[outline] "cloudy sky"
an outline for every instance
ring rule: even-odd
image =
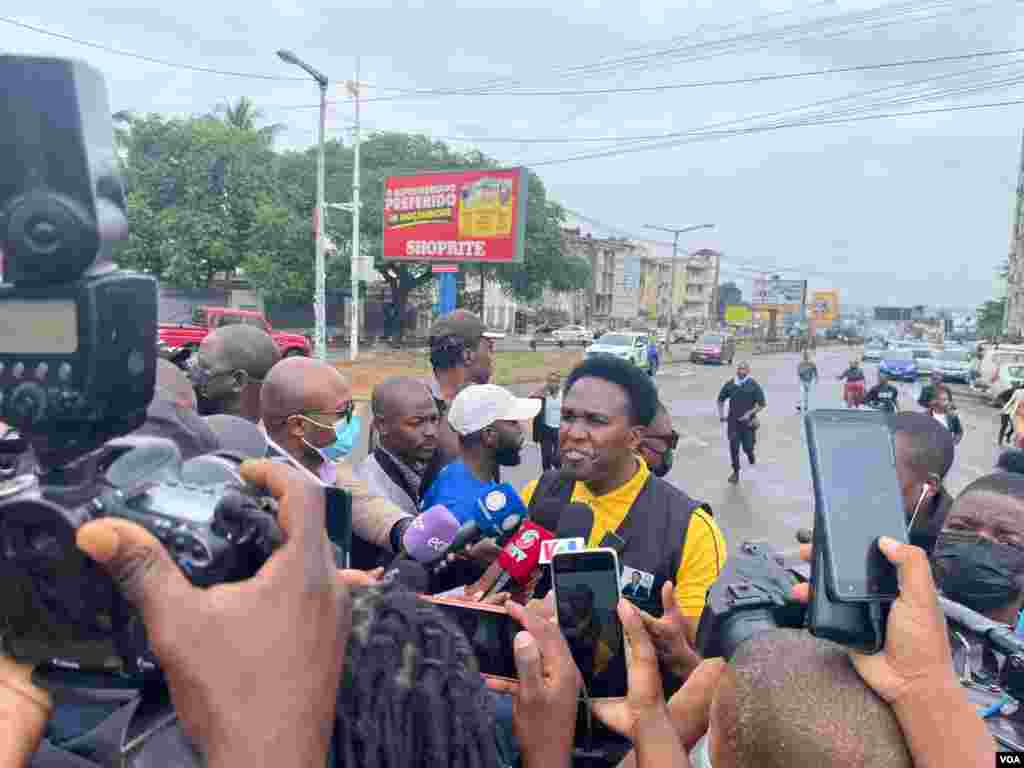
[[[644,234],[646,224],[678,226],[714,222],[716,229],[682,236],[686,248],[713,247],[726,253],[722,279],[737,278],[747,294],[752,270],[773,270],[787,277],[807,277],[812,288],[839,288],[844,303],[973,306],[993,296],[995,268],[1007,252],[1024,105],[950,111],[950,107],[1024,100],[1024,60],[1020,54],[966,57],[970,54],[1024,48],[1024,4],[1019,0],[768,0],[690,0],[667,8],[665,2],[577,0],[490,3],[483,0],[371,3],[350,7],[305,0],[199,2],[195,0],[101,0],[90,10],[73,3],[6,0],[0,13],[4,51],[82,56],[106,73],[113,108],[186,114],[207,112],[219,103],[247,95],[266,111],[267,121],[286,123],[279,146],[302,148],[315,140],[317,89],[273,53],[288,47],[333,79],[329,135],[349,141],[353,111],[342,82],[353,77],[358,55],[365,88],[364,127],[421,132],[463,146],[476,146],[506,163],[533,165],[553,195],[596,233]],[[181,65],[294,79],[257,79],[200,72],[118,55],[14,25],[10,21]],[[954,55],[958,60],[777,79],[767,77]],[[849,121],[853,118],[923,110],[917,116]],[[700,83],[751,79],[757,81],[686,88]]]

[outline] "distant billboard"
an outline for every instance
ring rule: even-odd
[[[725,310],[725,322],[732,325],[749,325],[752,321],[752,311],[750,307],[739,305],[728,305]]]
[[[388,177],[384,183],[383,260],[449,263],[470,262],[498,263],[521,262],[524,257],[524,238],[527,210],[527,174],[525,168],[447,172],[426,172],[414,175]]]
[[[816,324],[820,326],[830,326],[839,318],[839,304],[838,291],[834,290],[819,290],[813,292],[812,299],[812,315]]]
[[[806,292],[806,280],[790,280],[759,278],[755,278],[753,282],[753,290],[751,303],[756,306],[800,305],[805,304]]]

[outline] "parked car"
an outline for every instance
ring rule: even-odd
[[[696,343],[690,357],[690,362],[716,362],[720,364],[732,364],[735,356],[735,341],[733,337],[722,333],[705,333]]]
[[[986,394],[990,403],[997,407],[1005,406],[1013,392],[1014,388],[1024,385],[1024,362],[1016,361],[1000,365],[995,381],[991,382]]]
[[[865,346],[862,358],[864,362],[879,362],[883,357],[887,348],[884,343],[876,342],[870,342]]]
[[[930,374],[934,366],[934,359],[932,350],[925,348],[917,348],[910,350],[913,356],[917,367],[918,376],[926,376]]]
[[[968,350],[946,349],[936,353],[933,368],[941,372],[944,381],[956,381],[969,384],[971,375],[972,355]]]
[[[648,372],[652,373],[648,360],[648,349],[650,337],[645,333],[621,332],[607,332],[597,341],[586,348],[585,353],[586,357],[603,354],[615,356],[629,361]]]
[[[673,342],[676,343],[695,343],[697,339],[697,335],[696,332],[690,329],[678,329],[674,331]]]
[[[592,343],[594,339],[593,332],[584,327],[577,325],[569,325],[553,331],[552,336],[557,344],[561,347],[567,344],[574,344],[587,345]]]
[[[891,379],[913,382],[917,380],[918,374],[917,365],[912,350],[901,349],[887,350],[879,365],[879,373],[884,374]]]
[[[179,365],[184,365],[209,333],[216,328],[237,324],[253,325],[267,332],[275,342],[283,357],[311,355],[311,344],[307,337],[301,334],[275,331],[261,312],[221,307],[199,307],[194,311],[192,324],[177,324],[161,323],[158,328],[158,352],[164,357]]]

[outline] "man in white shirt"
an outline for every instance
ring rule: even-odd
[[[551,371],[548,375],[546,387],[533,393],[529,397],[542,400],[542,406],[533,423],[533,439],[541,446],[542,464],[544,471],[561,466],[559,451],[559,429],[561,421],[562,394],[561,387],[561,374],[557,371]]]

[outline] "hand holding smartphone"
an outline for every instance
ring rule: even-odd
[[[583,679],[585,693],[590,700],[625,698],[628,690],[625,639],[617,608],[620,597],[618,559],[614,549],[604,548],[556,554],[552,561],[553,583],[559,623]]]
[[[896,568],[883,557],[876,544],[880,535],[907,542],[902,497],[895,467],[895,447],[887,413],[871,411],[820,410],[805,414],[807,440],[815,498],[814,559],[812,566],[812,595],[807,621],[812,633],[871,653],[883,647],[886,607],[899,595]]]

